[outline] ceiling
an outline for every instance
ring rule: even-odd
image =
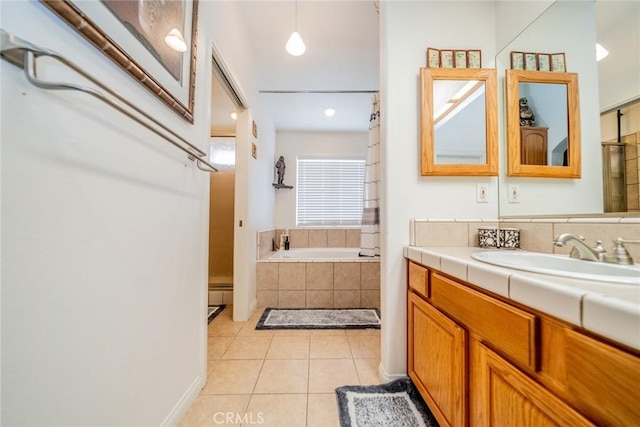
[[[251,47],[257,73],[257,86],[260,91],[261,108],[270,115],[277,131],[362,132],[367,131],[371,109],[372,92],[379,90],[379,29],[376,5],[373,0],[343,1],[322,1],[304,0],[297,3],[297,29],[306,44],[306,51],[302,56],[294,57],[285,52],[285,45],[294,28],[296,3],[292,1],[245,1],[237,3],[239,21],[244,28]],[[229,112],[235,108],[218,83],[214,78],[213,92],[214,106],[212,131],[226,132],[234,127],[233,122],[229,120]],[[323,114],[327,107],[335,108],[335,116],[328,118]]]
[[[270,115],[277,131],[357,132],[367,130],[373,91],[379,90],[379,23],[375,0],[300,0],[297,4],[297,29],[308,48],[303,56],[293,57],[287,53],[284,46],[294,28],[296,4],[293,0],[285,1],[258,0],[237,2],[238,22],[244,29],[251,48],[257,74],[257,86],[260,91],[261,108]],[[605,1],[599,0],[596,4],[598,35],[605,34],[625,16],[640,6],[640,1]],[[228,114],[236,108],[214,77],[213,92],[212,133],[234,133],[235,124]],[[322,113],[327,106],[336,109],[335,116],[328,118]],[[334,93],[308,93],[313,91]],[[344,91],[361,93],[335,93]]]

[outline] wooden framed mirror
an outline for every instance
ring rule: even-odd
[[[578,79],[576,73],[528,71],[507,69],[506,74],[506,87],[508,176],[563,178],[581,178],[581,151]]]
[[[490,176],[498,174],[497,112],[497,74],[495,69],[459,69],[421,68],[421,176]]]

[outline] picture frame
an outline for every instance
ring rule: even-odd
[[[525,64],[524,58],[524,54],[525,53],[521,52],[512,51],[510,57],[511,55],[511,69],[518,70],[524,70]]]
[[[455,68],[467,68],[467,51],[465,50],[455,50],[454,53],[454,64]]]
[[[252,133],[255,139],[256,137],[257,139],[258,135],[257,125],[255,121],[252,121]]]
[[[257,159],[257,147],[255,143],[252,143],[252,157],[255,159]]]
[[[427,67],[430,68],[440,68],[440,52],[438,49],[432,48],[428,48],[427,51]]]
[[[538,62],[538,70],[547,72],[551,71],[551,66],[550,55],[548,54],[539,53],[537,56]]]
[[[467,53],[468,68],[474,69],[478,69],[482,68],[481,65],[481,51],[479,50],[468,50]]]
[[[124,2],[116,0],[90,1],[74,0],[38,0],[45,6],[142,85],[156,96],[168,107],[189,123],[193,123],[196,64],[198,0],[179,0],[154,4],[152,9],[150,2]],[[165,38],[174,27],[180,32],[187,49],[183,52],[172,49],[164,42]],[[157,20],[157,7],[161,7],[162,20]]]
[[[440,53],[440,60],[441,68],[454,68],[454,51],[452,50],[441,50]]]
[[[524,56],[524,69],[528,71],[537,71],[538,69],[537,54],[535,53],[525,53]]]
[[[554,72],[566,72],[566,68],[565,53],[554,53],[550,55],[551,57],[551,71]]]

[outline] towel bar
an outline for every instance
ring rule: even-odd
[[[207,157],[206,153],[148,114],[127,100],[115,91],[109,88],[79,67],[56,52],[38,47],[8,33],[0,28],[0,56],[7,61],[23,69],[27,80],[36,87],[47,90],[73,90],[82,92],[92,96],[125,115],[162,138],[187,154],[189,159],[196,162],[198,169],[207,172],[215,172],[219,170],[201,157]],[[75,84],[59,82],[48,82],[37,78],[37,60],[40,56],[52,58],[71,69],[109,94],[113,99],[92,88]],[[125,108],[121,103],[132,109],[137,113],[157,126],[155,127]],[[161,131],[157,127],[170,134],[180,142],[170,137]]]

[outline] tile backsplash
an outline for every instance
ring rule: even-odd
[[[447,220],[417,219],[411,220],[410,231],[410,245],[423,247],[428,246],[478,246],[478,227],[499,226],[520,229],[520,249],[550,253],[568,254],[571,249],[571,244],[564,247],[557,247],[553,245],[553,237],[561,233],[571,233],[584,236],[587,244],[591,246],[595,245],[596,240],[600,240],[607,251],[611,251],[613,240],[619,237],[629,240],[640,240],[640,217],[549,218],[523,218],[484,220]],[[640,244],[627,244],[625,246],[636,263],[640,263]]]
[[[324,228],[320,229],[306,228],[294,228],[289,229],[290,241],[290,248],[312,248],[316,247],[349,248],[353,248],[360,247],[360,236],[361,232],[360,228]],[[259,231],[257,238],[257,249],[258,259],[265,259],[272,251],[272,238],[278,245],[280,234],[286,230],[283,229],[276,229],[272,230]]]

